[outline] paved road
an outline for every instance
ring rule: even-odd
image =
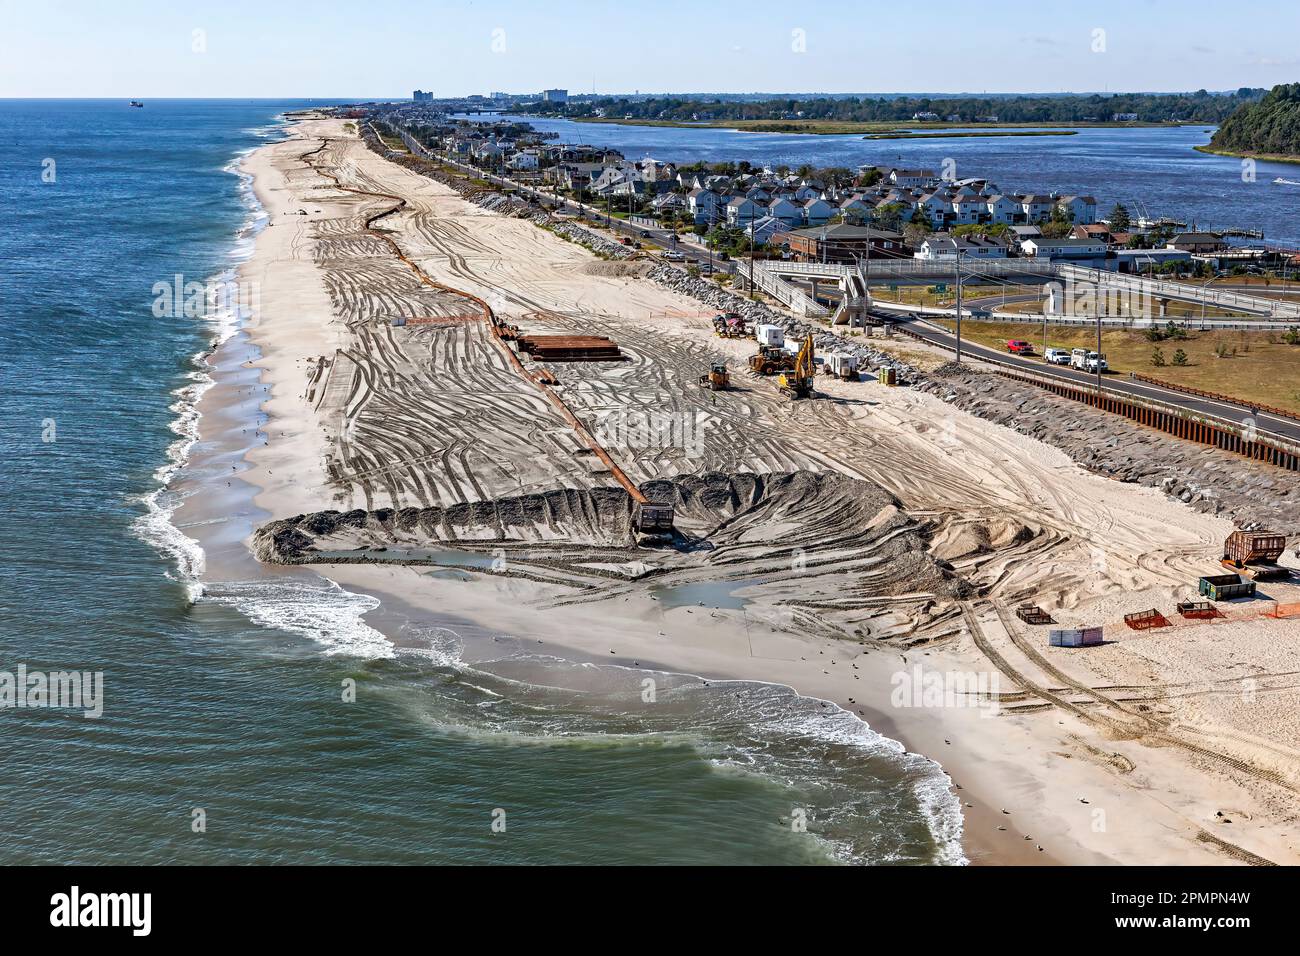
[[[1252,413],[1251,407],[1244,403],[1233,403],[1204,398],[1130,379],[1120,374],[1103,376],[1104,386],[1113,391],[1154,399],[1183,408],[1240,423]],[[1025,368],[1030,371],[1058,378],[1076,385],[1095,386],[1097,377],[1071,368],[1047,364],[1039,356],[1025,358],[962,339],[963,355],[997,360],[1002,363]],[[911,316],[899,313],[887,313],[882,310],[878,314],[882,318],[901,323],[926,341],[950,348],[955,347],[955,335],[947,330]],[[1260,412],[1256,416],[1256,424],[1259,431],[1300,442],[1300,421]]]

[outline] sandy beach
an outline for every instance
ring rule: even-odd
[[[713,338],[706,308],[524,220],[483,211],[443,185],[374,154],[342,119],[297,121],[288,140],[258,149],[244,163],[269,220],[240,276],[258,285],[260,308],[245,331],[214,355],[218,383],[201,402],[203,441],[231,456],[232,481],[254,489],[254,508],[202,541],[209,582],[247,577],[251,533],[266,522],[333,510],[385,515],[360,527],[333,527],[315,537],[318,552],[371,556],[369,563],[320,561],[309,569],[265,567],[254,573],[323,576],[383,602],[367,619],[395,640],[394,621],[463,619],[570,658],[726,679],[780,683],[839,706],[947,770],[964,811],[964,853],[973,864],[1292,864],[1300,860],[1300,627],[1260,615],[1262,599],[1216,620],[1139,633],[1123,629],[1123,614],[1191,598],[1198,575],[1213,572],[1230,521],[1202,515],[1156,491],[1090,476],[1057,450],[908,390],[818,378],[819,398],[796,404],[741,370],[753,343]],[[585,422],[668,411],[686,440],[625,443],[611,452],[634,482],[688,482],[707,471],[750,489],[743,476],[762,476],[748,508],[732,502],[711,531],[706,506],[685,518],[692,531],[716,533],[716,551],[636,550],[600,520],[598,491],[614,483],[540,389],[513,365],[462,291],[528,331],[609,335],[629,361],[556,366],[559,396]],[[1064,625],[1104,624],[1110,644],[1090,649],[1048,648],[1045,630],[1016,620],[1015,605],[1031,599]],[[236,485],[188,502],[178,518],[193,528],[239,499]],[[362,226],[393,202],[363,192],[399,195],[407,204],[381,226],[434,287]],[[506,504],[526,495],[567,503],[542,521],[505,519]],[[723,359],[740,387],[720,394],[698,388],[697,375]],[[266,418],[259,441],[249,437],[236,403],[252,402]],[[487,563],[435,574],[438,553],[454,563],[472,551]],[[1269,584],[1271,598],[1300,602],[1300,586]],[[454,508],[483,502],[473,521]],[[810,477],[791,486],[776,479],[794,473]],[[399,527],[385,508],[413,516]],[[950,690],[930,698],[927,680]]]

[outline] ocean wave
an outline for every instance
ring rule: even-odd
[[[938,763],[906,749],[836,703],[801,695],[788,685],[747,680],[716,680],[613,663],[575,662],[546,653],[524,652],[471,664],[463,660],[464,641],[453,629],[406,628],[403,639],[421,646],[399,648],[397,657],[428,663],[455,676],[451,685],[440,685],[439,700],[407,700],[413,715],[437,730],[513,746],[595,749],[626,747],[690,747],[719,774],[740,774],[816,798],[809,832],[818,847],[813,856],[844,863],[918,862],[916,854],[923,851],[929,864],[959,865],[967,862],[962,849],[963,818],[948,775]],[[638,703],[646,676],[656,679],[659,706],[647,708]],[[913,841],[891,834],[903,820],[916,829]],[[933,849],[920,850],[926,832]]]
[[[312,575],[310,579],[286,578],[211,583],[203,586],[196,602],[218,604],[234,608],[255,624],[305,637],[322,647],[327,655],[344,655],[367,659],[391,658],[395,655],[392,644],[382,633],[365,623],[361,616],[381,605],[375,597],[348,591],[332,581]]]

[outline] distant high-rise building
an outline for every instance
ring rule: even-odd
[[[413,91],[413,100],[417,102],[428,101],[432,101],[433,97],[432,93],[417,89]]]
[[[559,103],[563,104],[568,102],[568,93],[567,89],[549,89],[543,91],[543,100],[546,102]]]

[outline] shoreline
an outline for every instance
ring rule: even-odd
[[[517,114],[525,117],[535,115],[541,119],[568,120],[578,123],[693,129],[713,129],[740,132],[770,133],[800,135],[856,135],[878,133],[899,133],[970,129],[980,130],[980,125],[972,123],[946,123],[924,124],[899,121],[773,120],[714,120],[698,122],[642,119],[623,119],[603,117],[572,117],[563,115]],[[1018,128],[1069,131],[1092,129],[1127,128],[1140,129],[1195,127],[1216,125],[1211,123],[1173,122],[1098,122],[1094,123],[1009,123],[987,124],[987,131],[1014,130]],[[828,128],[814,128],[817,123]],[[1025,135],[1010,132],[1003,135]]]
[[[1249,151],[1235,151],[1211,148],[1209,144],[1192,147],[1195,151],[1205,154],[1233,158],[1247,158],[1262,161],[1300,165],[1300,156],[1264,153]]]
[[[794,669],[769,657],[736,656],[722,638],[682,622],[679,642],[667,646],[654,638],[659,626],[640,605],[620,621],[618,654],[608,655],[608,616],[586,631],[566,617],[566,626],[547,631],[547,643],[594,661],[653,660],[668,670],[718,679],[751,680],[793,688],[804,697],[832,701],[851,711],[861,710],[871,729],[939,762],[960,785],[966,820],[963,841],[968,859],[976,863],[1107,862],[1112,858],[1089,847],[1087,815],[1062,826],[1067,801],[1041,801],[1046,788],[1060,779],[1077,779],[1079,787],[1093,793],[1103,776],[1051,755],[1058,731],[1044,721],[1016,717],[971,724],[971,713],[920,711],[871,712],[831,681],[820,681],[815,674],[773,676]],[[284,259],[296,243],[311,242],[308,226],[316,213],[286,219],[287,207],[300,205],[271,161],[277,144],[261,148],[244,160],[270,221],[258,237],[254,256],[243,267],[262,280],[264,314],[277,316],[274,323],[262,318],[248,327],[249,344],[259,353],[250,363],[270,397],[265,402],[267,445],[251,447],[245,458],[249,469],[239,477],[252,488],[252,502],[262,513],[283,516],[326,504],[315,490],[325,487],[324,461],[328,451],[311,414],[290,384],[296,373],[306,382],[305,358],[326,354],[343,339],[314,262]],[[507,584],[491,580],[457,589],[409,587],[409,569],[349,565],[305,570],[364,593],[432,615],[458,609],[476,623],[515,624],[521,634],[539,630],[517,591],[497,592]],[[1124,829],[1124,856],[1136,850],[1150,862],[1191,862],[1203,859],[1192,844],[1175,853],[1179,840],[1137,850],[1145,829],[1132,823],[1145,814],[1138,797],[1120,798],[1135,811]],[[887,653],[873,659],[868,699],[888,699],[886,684],[898,666],[886,663]],[[934,653],[943,665],[966,670],[981,663],[970,647],[956,646]],[[783,654],[841,649],[781,636],[773,641]],[[1012,742],[1034,753],[1043,763],[1008,758]],[[299,122],[288,125],[299,146],[308,140]],[[357,159],[386,174],[378,157]],[[384,615],[383,604],[366,615],[376,621]],[[288,316],[315,315],[315,321],[289,321]],[[1062,719],[1072,733],[1086,730]]]

